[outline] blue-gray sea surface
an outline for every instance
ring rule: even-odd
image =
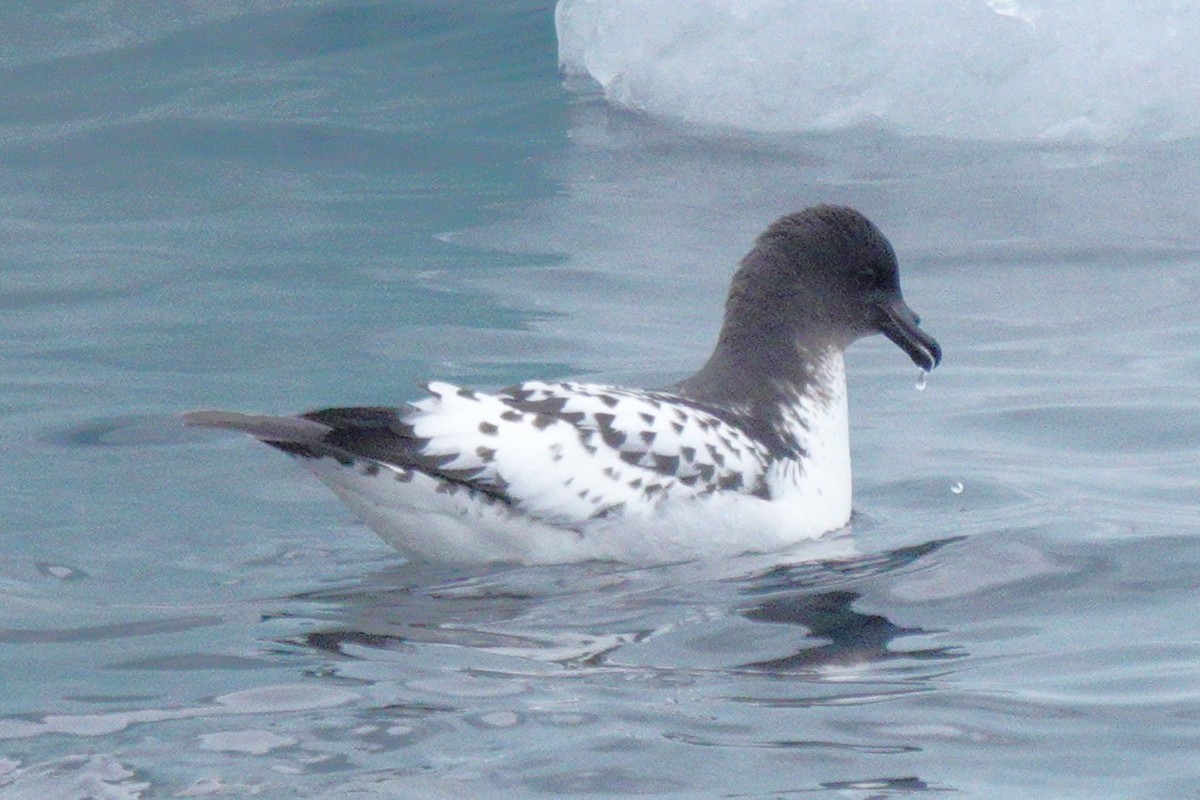
[[[0,796],[7,798],[340,797],[786,797],[1171,798],[1200,796],[1200,315],[1200,147],[1195,143],[1099,148],[985,147],[866,134],[756,138],[686,129],[610,108],[588,88],[562,85],[549,2],[246,2],[176,5],[126,0],[110,4],[8,4],[0,37],[0,679]],[[857,508],[852,530],[803,552],[805,563],[782,568],[763,557],[633,570],[609,564],[461,572],[406,564],[298,467],[249,439],[181,428],[178,413],[207,406],[284,413],[330,405],[403,403],[433,377],[484,387],[557,376],[665,385],[700,363],[714,339],[727,278],[756,233],[776,215],[823,200],[855,204],[881,225],[899,251],[906,295],[947,353],[922,392],[909,359],[881,337],[855,345],[849,359]]]

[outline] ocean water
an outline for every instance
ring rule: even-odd
[[[1200,431],[1200,147],[1194,141],[1109,147],[970,144],[871,133],[755,136],[682,126],[610,107],[593,87],[560,78],[550,2],[230,2],[189,7],[132,1],[8,8],[0,42],[0,433],[0,798],[341,797],[785,797],[1174,798],[1200,796],[1200,498],[1196,486]],[[731,265],[776,215],[822,200],[851,203],[873,217],[897,246],[907,298],[947,353],[920,391],[915,367],[884,339],[860,342],[848,355],[857,500],[852,529],[789,555],[636,569],[610,564],[466,571],[406,564],[290,461],[244,438],[182,429],[179,412],[213,406],[282,413],[329,405],[403,403],[432,377],[488,388],[531,377],[571,376],[662,385],[688,373],[711,346]]]

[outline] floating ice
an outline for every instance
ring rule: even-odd
[[[979,140],[1119,141],[1189,138],[1200,135],[1200,94],[1194,87],[1200,68],[1200,4],[1182,0],[914,0],[898,3],[893,0],[687,0],[560,0],[556,10],[560,62],[567,73],[592,76],[615,104],[689,122],[760,132],[828,131],[870,126],[901,134]]]
[[[265,730],[250,729],[246,730],[212,732],[200,735],[200,748],[208,750],[244,753],[254,755],[264,755],[272,750],[295,745],[299,741],[292,737],[281,736]]]

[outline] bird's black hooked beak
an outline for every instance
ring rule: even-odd
[[[920,319],[899,296],[881,303],[880,331],[889,339],[907,353],[916,365],[926,371],[930,371],[939,364],[942,354],[941,347],[935,339],[920,329]]]

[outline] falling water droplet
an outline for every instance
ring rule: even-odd
[[[926,390],[928,372],[924,370],[920,370],[915,387],[917,391],[922,392]]]
[[[964,490],[964,484],[960,481],[956,481],[950,486],[952,493],[956,494],[961,494]]]

